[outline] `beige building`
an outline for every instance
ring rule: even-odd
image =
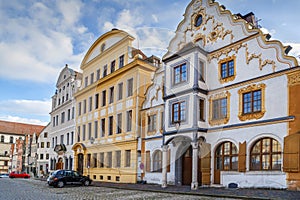
[[[98,38],[90,48],[82,61],[81,68],[83,71],[83,83],[80,91],[75,94],[77,115],[76,113],[76,143],[73,147],[75,154],[75,169],[84,173],[96,181],[100,181],[130,183],[136,183],[141,177],[141,171],[139,171],[137,166],[141,156],[138,143],[140,136],[140,111],[146,90],[157,67],[155,65],[159,65],[159,59],[152,57],[148,58],[139,50],[132,47],[132,42],[134,38],[124,31],[114,29]]]

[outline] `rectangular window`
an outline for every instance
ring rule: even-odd
[[[58,115],[56,115],[56,127],[58,124],[58,119],[59,121],[58,116]]]
[[[93,84],[94,82],[94,73],[91,73],[90,78],[90,84]]]
[[[148,131],[151,132],[156,131],[156,114],[148,116]]]
[[[109,119],[109,127],[108,127],[109,129],[108,132],[109,130],[108,135],[112,135],[113,133],[113,116],[110,116]]]
[[[75,107],[72,107],[72,119],[74,119],[75,115]]]
[[[95,109],[98,109],[99,105],[99,94],[95,94]]]
[[[61,115],[61,124],[64,123],[65,119],[65,112],[62,112]]]
[[[204,62],[200,61],[199,62],[199,80],[203,82],[205,82],[205,71]]]
[[[55,117],[53,117],[53,127],[55,127]]]
[[[114,87],[111,87],[109,91],[110,91],[109,98],[109,102],[110,104],[114,102]]]
[[[100,158],[99,163],[100,161],[100,166],[98,167],[103,168],[104,166],[104,154],[102,151],[100,154]]]
[[[89,97],[89,112],[92,111],[92,97]]]
[[[107,152],[107,166],[108,168],[112,168],[112,152]]]
[[[114,59],[111,63],[111,72],[112,74],[115,70],[115,61]]]
[[[127,117],[126,121],[127,125],[127,130],[128,132],[132,130],[132,110],[128,111],[127,112]]]
[[[82,104],[83,103],[79,102],[78,107],[78,116],[82,115],[81,114],[81,110]]]
[[[88,123],[88,139],[90,140],[91,139],[92,129],[92,123]]]
[[[178,84],[184,82],[188,81],[187,80],[187,70],[186,63],[182,64],[174,68],[174,84]]]
[[[88,77],[85,77],[85,82],[84,86],[87,87],[88,85]]]
[[[98,138],[98,121],[94,121],[94,138]]]
[[[123,83],[119,83],[118,86],[118,100],[121,100],[123,97]]]
[[[71,109],[68,109],[68,113],[67,120],[69,121],[71,118]]]
[[[55,145],[54,141],[54,138],[52,138],[52,148],[54,148],[54,143]]]
[[[176,123],[185,121],[186,119],[186,102],[184,101],[180,102],[179,102],[172,104],[172,123]]]
[[[102,119],[101,120],[101,137],[105,137],[105,118],[104,118]]]
[[[41,142],[41,148],[44,148],[44,142]]]
[[[86,125],[83,125],[82,130],[82,140],[85,141],[86,133]]]
[[[81,139],[80,135],[81,137],[81,129],[79,125],[77,128],[78,133],[77,136],[77,142],[80,142],[80,137]]]
[[[121,55],[119,58],[119,68],[122,68],[124,65],[124,55]]]
[[[83,113],[85,114],[87,110],[85,109],[87,108],[86,105],[87,103],[85,99],[83,102]]]
[[[127,97],[129,97],[133,95],[133,78],[132,78],[128,80],[127,81]]]
[[[47,148],[50,148],[50,142],[47,142]]]
[[[223,79],[229,77],[234,76],[234,60],[232,60],[234,59],[230,60],[226,62],[221,63],[221,78]]]
[[[117,114],[117,134],[118,134],[122,133],[122,113],[118,113],[120,114]]]
[[[93,153],[93,167],[96,168],[97,168],[97,161],[98,163],[97,158],[97,153]]]
[[[121,151],[115,151],[115,166],[116,168],[120,168],[121,166]]]
[[[71,140],[70,144],[73,145],[74,141],[74,132],[72,130],[71,135]]]
[[[99,80],[100,78],[100,69],[97,69],[96,74],[96,79]]]
[[[67,140],[66,144],[69,145],[69,141],[70,137],[69,133],[67,133]]]
[[[13,137],[11,135],[10,139],[10,143],[13,143]],[[46,132],[45,133],[46,135]]]
[[[103,68],[103,77],[106,77],[107,75],[107,66],[106,64]]]
[[[102,106],[105,106],[106,104],[106,90],[102,91]]]
[[[60,140],[60,144],[64,144],[64,135],[61,135]]]
[[[87,167],[90,168],[91,164],[91,154],[87,154]]]
[[[257,91],[253,91],[246,93],[243,94],[243,114],[248,114],[257,112],[261,112],[262,99],[261,90],[255,90]]]
[[[40,159],[43,160],[44,158],[43,159],[43,154],[40,154]]]
[[[205,103],[204,99],[200,99],[199,102],[199,120],[201,121],[205,121]]]
[[[161,112],[161,130],[165,129],[164,128],[164,112]]]
[[[125,150],[125,167],[130,167],[131,159],[131,150]]]
[[[49,158],[49,154],[47,152],[46,157],[47,161]]]
[[[214,120],[223,119],[227,117],[227,98],[220,98],[222,99],[217,99],[212,101],[213,106],[212,109],[213,109],[212,112],[212,120]]]

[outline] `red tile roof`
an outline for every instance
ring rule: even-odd
[[[0,133],[14,134],[21,135],[28,134],[33,135],[33,133],[36,133],[38,135],[40,134],[45,127],[45,126],[38,125],[28,124],[13,122],[4,121],[0,120]]]

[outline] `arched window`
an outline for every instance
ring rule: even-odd
[[[250,157],[250,169],[253,170],[281,170],[282,160],[282,151],[281,146],[277,140],[270,138],[263,138],[259,140],[253,145],[253,146],[251,150]]]
[[[161,172],[162,170],[162,152],[159,150],[158,150],[154,152],[153,155],[153,171],[156,172]]]
[[[220,144],[217,149],[215,153],[216,168],[217,170],[236,171],[238,168],[238,154],[237,147],[231,142],[223,142],[225,143]]]

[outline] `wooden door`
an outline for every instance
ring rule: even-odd
[[[182,157],[182,184],[185,185],[191,185],[192,179],[192,150],[191,146],[190,146]]]

